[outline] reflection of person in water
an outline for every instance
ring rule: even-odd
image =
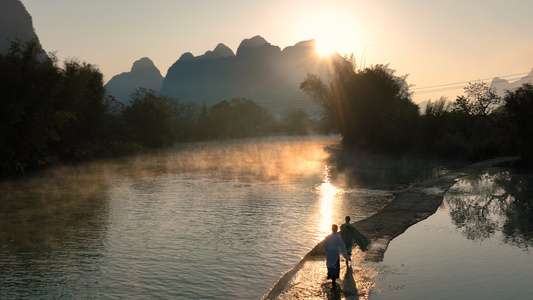
[[[366,251],[370,243],[370,241],[353,226],[355,225],[350,224],[350,216],[346,216],[345,219],[346,223],[342,224],[340,230],[340,234],[345,244],[348,254],[351,258],[351,252],[355,242],[360,247],[363,252]]]
[[[345,259],[349,261],[351,257],[347,255],[345,244],[341,237],[337,233],[338,227],[335,223],[332,226],[332,233],[325,238],[323,242],[323,247],[326,253],[326,263],[328,271],[327,279],[332,279],[332,283],[335,284],[336,279],[338,279],[340,274],[340,263],[339,252],[341,252]]]

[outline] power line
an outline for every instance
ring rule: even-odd
[[[502,76],[498,76],[482,79],[473,80],[460,82],[453,83],[447,84],[443,84],[425,87],[417,88],[418,89],[425,89],[441,87],[453,85],[462,84],[468,83],[474,81],[482,81],[492,79],[497,77],[499,78],[503,78],[513,76],[518,76],[522,75],[529,74],[529,72],[523,72],[525,73],[520,73]],[[531,76],[526,76],[529,77]]]
[[[522,72],[524,73],[519,73],[480,79],[444,84],[442,84],[424,87],[409,89],[419,95],[421,94],[434,93],[462,89],[466,86],[465,85],[471,82],[476,82],[488,80],[491,80],[496,77],[501,78],[508,78],[505,80],[512,81],[524,79],[533,79],[533,75],[522,77],[523,75],[530,74],[530,72]],[[263,102],[265,103],[259,103],[252,99],[251,100],[262,107],[269,109],[297,108],[306,108],[317,105],[314,101],[310,100],[306,100],[286,101],[282,100]]]
[[[511,81],[523,79],[533,78],[533,75],[529,76],[521,77],[519,76],[530,74],[530,72],[522,72],[524,73],[519,73],[507,75],[491,77],[489,78],[479,79],[467,81],[436,85],[424,87],[417,88],[413,88],[410,90],[418,94],[422,94],[439,92],[452,90],[461,89],[467,84],[471,82],[490,80],[497,77],[502,78],[513,77],[508,79],[508,81]]]

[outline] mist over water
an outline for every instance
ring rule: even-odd
[[[170,149],[109,161],[94,162],[71,167],[59,167],[29,176],[24,179],[0,182],[0,283],[0,299],[38,298],[102,298],[255,299],[267,292],[283,273],[291,268],[328,233],[331,223],[342,223],[346,214],[357,220],[375,213],[392,199],[391,189],[378,189],[362,184],[351,185],[329,161],[330,153],[339,143],[338,138],[322,137],[304,138],[265,138],[213,143],[197,143],[181,145]],[[385,170],[374,163],[375,170]]]

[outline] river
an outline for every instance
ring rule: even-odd
[[[335,137],[287,137],[240,140],[228,142],[190,143],[163,150],[119,159],[87,163],[74,166],[59,166],[20,178],[0,181],[0,299],[259,299],[318,242],[329,233],[331,223],[342,223],[346,214],[354,221],[370,216],[391,201],[395,189],[447,171],[441,165],[421,162],[403,158],[392,163],[371,157],[354,158],[356,167],[347,171],[334,167],[329,160],[331,152],[338,148],[339,139]]]
[[[490,168],[476,174],[471,174],[462,178],[448,190],[438,211],[427,219],[413,226],[391,242],[385,256],[383,263],[376,267],[380,271],[371,299],[532,299],[533,289],[531,273],[533,269],[533,258],[530,250],[533,245],[533,174],[516,169],[502,168]]]

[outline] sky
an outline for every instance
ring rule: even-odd
[[[148,56],[164,76],[171,65],[186,51],[198,56],[222,43],[236,52],[241,41],[259,35],[282,49],[302,41],[314,39],[343,55],[353,53],[359,68],[363,68],[378,64],[387,64],[399,75],[407,75],[415,103],[446,97],[451,101],[463,93],[463,88],[468,82],[483,81],[489,83],[494,76],[513,81],[526,75],[533,69],[533,0],[452,0],[444,1],[422,0],[330,0],[326,1],[306,0],[272,0],[264,1],[242,0],[49,0],[21,0],[32,17],[34,28],[46,52],[55,52],[59,59],[75,58],[98,66],[106,82],[115,75],[130,71],[134,61]]]

